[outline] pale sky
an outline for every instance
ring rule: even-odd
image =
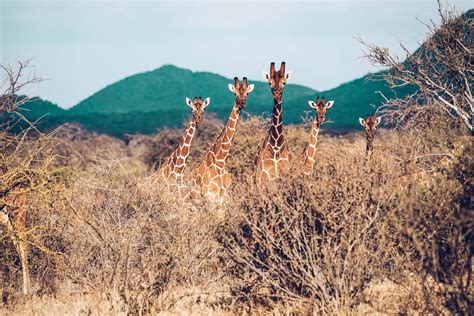
[[[411,50],[415,50],[425,37],[426,27],[416,19],[428,22],[438,16],[436,0],[362,1],[251,1],[100,1],[36,1],[0,0],[0,64],[11,64],[18,60],[31,59],[36,71],[46,79],[37,90],[37,95],[67,109],[108,85],[131,75],[155,69],[165,64],[171,64],[196,71],[208,71],[229,77],[244,76],[262,81],[262,70],[268,71],[270,61],[287,61],[287,70],[293,70],[292,82],[305,85],[321,91],[332,88],[374,70],[363,56],[363,48],[354,38],[359,36],[368,42],[383,46],[398,54],[403,54],[397,43],[401,42]],[[449,2],[462,12],[474,7],[471,1],[458,0]]]

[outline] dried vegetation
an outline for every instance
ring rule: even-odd
[[[421,82],[426,64],[436,57],[425,54],[409,57],[407,63],[394,62],[385,50],[370,45],[368,55],[381,65],[398,69],[387,74],[388,83],[408,82],[420,86],[418,94],[405,100],[391,100],[382,113],[397,129],[377,131],[373,159],[365,164],[365,139],[362,133],[343,135],[319,135],[317,164],[313,176],[304,176],[295,168],[277,182],[258,188],[253,183],[253,155],[266,130],[265,119],[250,117],[240,122],[228,167],[235,180],[229,197],[224,206],[214,206],[203,200],[187,201],[142,184],[176,143],[183,130],[164,130],[150,136],[129,135],[124,141],[87,132],[75,125],[65,126],[50,135],[32,133],[32,137],[2,132],[0,144],[13,144],[20,151],[2,150],[1,189],[5,193],[9,179],[28,174],[28,232],[30,269],[34,294],[26,298],[18,293],[21,286],[21,266],[7,230],[0,230],[1,280],[2,313],[40,314],[87,313],[193,313],[197,314],[274,313],[300,312],[305,314],[364,313],[473,313],[472,259],[473,249],[472,161],[473,151],[470,122],[463,113],[472,109],[472,90],[457,88],[442,75],[438,78],[444,90],[435,90]],[[197,162],[222,127],[222,123],[209,116],[201,125],[192,147],[191,166]],[[443,51],[451,53],[449,36],[455,34],[458,43],[457,31],[460,23],[472,29],[472,20],[466,21],[454,15],[443,15],[443,21],[426,44],[438,43],[437,35],[448,36]],[[297,155],[304,149],[308,126],[287,126],[285,131],[290,149]],[[434,76],[451,66],[451,59],[435,59],[442,67],[431,68]],[[472,62],[463,65],[464,81],[472,87]],[[2,107],[2,115],[16,112]],[[446,101],[457,108],[446,107]]]

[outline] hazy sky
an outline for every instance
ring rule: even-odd
[[[252,79],[262,80],[262,70],[268,71],[269,62],[286,60],[288,70],[293,70],[292,82],[306,85],[318,90],[329,89],[374,70],[362,56],[364,48],[353,38],[361,36],[366,41],[390,48],[394,52],[401,54],[398,42],[402,42],[413,51],[425,37],[426,29],[416,18],[426,21],[436,18],[436,0],[400,1],[259,1],[246,2],[235,0],[229,1],[36,1],[0,0],[0,64],[10,64],[18,60],[32,59],[38,73],[49,80],[42,83],[36,94],[67,109],[107,85],[134,74],[155,69],[165,64],[171,64],[197,71],[209,71],[229,77],[245,75]],[[449,2],[464,11],[474,6],[471,1],[458,0]]]

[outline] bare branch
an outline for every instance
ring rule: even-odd
[[[361,39],[357,40],[368,49],[366,56],[373,65],[385,70],[384,78],[392,88],[396,88],[409,85],[417,86],[419,89],[415,98],[423,103],[418,103],[415,111],[430,111],[433,107],[438,107],[457,120],[472,132],[473,103],[472,94],[472,75],[474,68],[472,61],[472,53],[469,48],[473,46],[472,40],[473,24],[472,20],[458,14],[452,9],[444,10],[438,0],[438,10],[441,21],[440,25],[433,24],[433,26],[423,23],[428,29],[428,37],[420,48],[412,54],[403,44],[399,44],[407,56],[402,63],[399,58],[390,54],[388,49],[368,44]],[[395,101],[385,107],[385,111],[392,111],[411,110],[405,107],[398,107],[403,102]]]

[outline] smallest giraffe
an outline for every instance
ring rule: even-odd
[[[382,117],[376,117],[374,113],[371,115],[367,114],[365,120],[361,118],[359,118],[359,123],[365,128],[366,136],[366,159],[370,159],[372,157],[373,147],[373,141],[375,136],[375,132],[377,128],[381,122]]]
[[[183,182],[183,173],[186,166],[186,162],[190,152],[191,143],[195,134],[197,126],[202,120],[202,118],[205,108],[210,104],[210,98],[205,99],[194,97],[194,101],[186,97],[186,103],[192,110],[192,114],[193,116],[186,129],[185,133],[177,147],[171,153],[166,159],[157,173],[157,178],[159,183],[164,183],[170,192],[176,190],[180,193],[187,186]]]
[[[311,100],[308,103],[310,107],[316,110],[317,114],[315,118],[312,123],[311,130],[309,136],[308,141],[300,157],[300,160],[303,166],[303,170],[305,174],[309,175],[313,171],[315,163],[316,151],[316,147],[318,139],[318,135],[322,124],[326,119],[326,111],[333,106],[334,102],[333,100],[326,102],[324,97],[321,99],[318,97],[315,102]]]

